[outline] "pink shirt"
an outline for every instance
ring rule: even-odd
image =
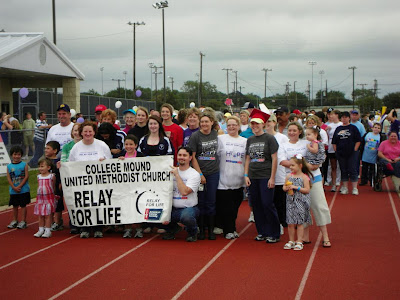
[[[398,142],[394,145],[391,144],[389,140],[384,140],[380,145],[378,149],[378,151],[381,151],[384,156],[392,160],[398,157],[400,157],[400,141],[396,141]]]

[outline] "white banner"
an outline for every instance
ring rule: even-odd
[[[111,159],[102,161],[74,162],[62,163],[60,170],[63,191],[71,222],[76,226],[115,225],[148,222],[159,223],[170,220],[172,205],[173,183],[173,176],[170,172],[173,161],[173,156],[158,156],[156,157],[132,158],[123,160]]]
[[[6,146],[3,141],[1,134],[0,135],[0,174],[6,174],[7,172],[7,165],[11,163],[11,161],[9,155],[7,151]]]

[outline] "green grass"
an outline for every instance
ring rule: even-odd
[[[0,179],[0,206],[8,205],[9,201],[9,185],[6,176],[1,176]],[[36,196],[37,188],[38,184],[37,181],[37,177],[38,171],[36,170],[32,170],[30,171],[29,172],[29,178],[30,192],[31,198],[35,198]]]

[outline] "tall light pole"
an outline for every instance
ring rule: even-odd
[[[126,91],[126,79],[127,71],[124,71],[123,73],[124,75],[125,87],[124,91],[125,89],[125,100],[127,98]]]
[[[311,90],[311,99],[312,105],[314,105],[313,92],[313,66],[317,64],[317,62],[315,61],[308,61],[308,64],[312,66],[312,75]]]
[[[199,73],[196,73],[195,75],[198,79],[197,78],[198,88],[198,107],[202,106],[201,105],[200,96],[200,77]]]
[[[202,66],[203,56],[204,56],[206,55],[201,52],[199,53],[200,57],[200,76],[199,93],[199,99],[198,103],[199,107],[201,106],[202,98]]]
[[[354,92],[355,88],[355,69],[357,69],[357,67],[353,66],[352,67],[348,67],[348,69],[352,69],[353,75],[353,90],[352,94],[353,106],[353,110],[355,107],[355,96]]]
[[[297,109],[297,99],[296,86],[296,82],[298,81],[294,81],[294,86],[293,84],[294,88],[295,98],[295,103]]]
[[[236,70],[237,71],[232,71],[232,73],[235,73],[234,90],[236,104],[237,102],[237,75],[238,71]]]
[[[103,75],[104,67],[102,67],[100,68],[101,74],[101,79],[102,87],[102,91],[101,95],[104,96],[103,87]]]
[[[143,22],[133,22],[133,23],[129,21],[127,24],[131,26],[133,26],[133,95],[135,95],[136,85],[136,62],[135,37],[136,25],[144,25],[146,24],[142,21]]]
[[[266,95],[267,81],[267,73],[268,71],[272,71],[272,69],[264,68],[261,70],[265,72],[265,77],[264,75],[265,79],[264,92],[264,99],[266,99]]]
[[[320,70],[322,71],[319,71],[319,73],[321,77],[321,84],[320,95],[321,109],[322,107],[322,98],[323,100],[322,93],[322,78],[324,74],[324,70]]]
[[[164,16],[164,8],[168,7],[168,1],[159,1],[161,2],[154,3],[152,6],[156,9],[162,9],[162,22],[163,42],[163,62],[164,72],[163,76],[164,92],[163,99],[165,103],[166,101],[166,71],[165,52],[165,35]]]
[[[226,71],[227,81],[227,98],[229,98],[229,76],[228,72],[233,70],[228,68],[223,68],[222,70]]]

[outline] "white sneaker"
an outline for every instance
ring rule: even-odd
[[[43,238],[50,238],[52,236],[51,231],[47,231],[46,233],[46,231],[40,236]]]
[[[160,234],[166,233],[166,230],[161,228],[162,229],[157,229],[157,233]]]
[[[325,181],[324,185],[326,186],[330,186],[330,183],[327,181]]]
[[[280,235],[284,235],[284,228],[280,223]]]
[[[150,233],[152,230],[152,228],[150,227],[146,227],[143,231],[143,233]]]
[[[255,213],[251,212],[249,217],[248,222],[255,222],[254,215],[254,214]]]
[[[226,234],[225,238],[230,240],[231,239],[235,239],[235,237],[234,233],[230,233]]]
[[[44,234],[44,230],[39,230],[38,232],[34,234],[34,238],[35,237],[39,238],[40,237]]]
[[[352,194],[355,195],[359,195],[359,192],[357,188],[353,188],[352,190]]]
[[[343,186],[342,187],[340,192],[343,196],[344,195],[348,194],[348,188]]]
[[[239,235],[235,230],[234,233],[233,233],[236,239],[237,238],[239,237]]]
[[[222,234],[223,233],[223,229],[216,227],[215,227],[213,231],[213,233],[219,235],[217,234]]]

